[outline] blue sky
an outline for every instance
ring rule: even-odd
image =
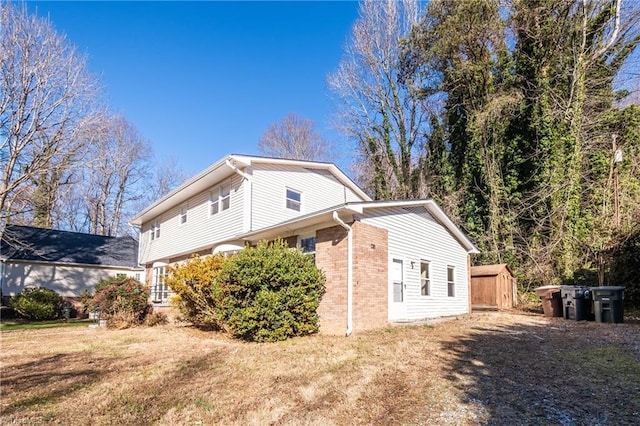
[[[318,131],[343,146],[347,142],[331,128],[331,117],[335,109],[326,82],[327,74],[336,70],[353,24],[358,15],[358,3],[344,1],[306,2],[28,2],[29,10],[49,19],[58,32],[66,34],[68,40],[88,56],[89,70],[99,75],[109,105],[113,111],[124,114],[150,142],[157,158],[175,157],[186,174],[195,174],[225,155],[232,153],[257,154],[257,142],[266,129],[292,112],[315,122]],[[338,164],[345,169],[350,161],[344,157]]]

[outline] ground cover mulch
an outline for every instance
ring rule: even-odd
[[[354,335],[350,337],[316,335],[278,343],[260,344],[238,342],[220,334],[202,331],[183,325],[120,330],[67,328],[2,332],[0,343],[0,424],[167,424],[307,424],[311,425],[392,424],[456,425],[479,424],[586,425],[640,425],[640,321],[632,317],[623,324],[607,324],[550,318],[537,314],[484,312],[425,324],[396,326]]]

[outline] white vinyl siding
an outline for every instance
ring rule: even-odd
[[[362,222],[388,230],[389,253],[404,260],[406,266],[404,280],[406,286],[405,290],[406,318],[401,318],[409,320],[464,314],[469,311],[468,296],[468,281],[462,277],[468,277],[467,258],[468,254],[458,241],[423,208],[419,207],[410,209],[398,208],[377,209],[368,211],[360,218]],[[421,289],[421,263],[422,259],[429,259],[429,297],[423,297]],[[448,267],[455,267],[455,279],[454,297],[449,297],[448,274]]]
[[[174,207],[156,219],[162,230],[162,237],[148,242],[141,241],[139,263],[147,263],[162,259],[166,260],[173,257],[194,252],[213,245],[215,242],[230,238],[244,231],[244,182],[242,178],[236,175],[230,180],[224,181],[229,183],[228,196],[221,197],[223,204],[228,202],[228,208],[212,216],[210,212],[211,207],[210,203],[211,193],[220,193],[220,183],[189,199],[187,203]],[[185,204],[189,206],[188,215],[188,226],[180,226],[180,219],[181,209]],[[150,231],[150,225],[145,225],[142,229],[142,233]]]
[[[252,181],[252,196],[253,202],[251,215],[252,221],[251,229],[255,230],[266,227],[294,218],[303,214],[307,214],[349,202],[363,201],[358,195],[338,181],[334,176],[323,170],[317,170],[298,167],[262,164],[251,167]],[[302,194],[302,207],[300,211],[287,208],[284,200],[286,188],[293,189]]]
[[[197,195],[164,212],[158,217],[143,224],[141,232],[150,236],[151,225],[156,219],[162,230],[162,238],[149,239],[141,239],[139,250],[141,263],[151,263],[155,261],[164,261],[208,248],[225,239],[230,239],[239,234],[266,227],[307,214],[350,202],[364,201],[357,193],[345,186],[328,171],[301,167],[263,164],[257,164],[242,170],[251,180],[246,180],[238,174],[216,183]],[[293,189],[300,193],[301,212],[286,207],[286,188]],[[188,226],[179,226],[182,206],[188,206]],[[230,189],[225,189],[230,181]],[[218,204],[213,208],[216,198]]]

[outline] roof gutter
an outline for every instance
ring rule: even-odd
[[[244,231],[251,231],[253,226],[253,219],[252,215],[253,209],[253,202],[252,197],[253,193],[252,180],[250,175],[243,171],[238,168],[235,164],[235,160],[232,162],[228,157],[225,161],[225,164],[244,179],[246,180],[246,188],[244,204],[243,221],[243,227]]]
[[[333,220],[343,227],[347,232],[348,245],[347,248],[347,323],[346,337],[352,334],[353,328],[353,254],[353,229],[339,218],[337,211],[333,211]]]

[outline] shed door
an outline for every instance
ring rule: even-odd
[[[401,259],[393,258],[390,267],[390,280],[389,303],[389,320],[399,320],[406,319],[405,293],[406,285],[404,278],[404,264]]]

